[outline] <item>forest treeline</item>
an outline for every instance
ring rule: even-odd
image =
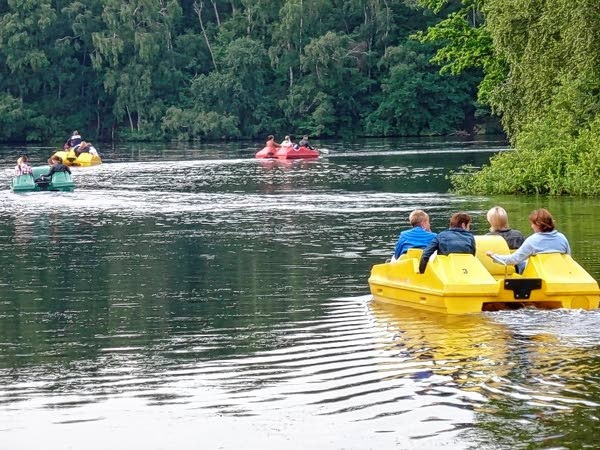
[[[488,108],[477,100],[477,90],[484,71],[474,66],[461,71],[440,73],[440,67],[431,60],[441,44],[433,40],[415,39],[415,35],[441,22],[445,14],[462,9],[461,0],[444,5],[443,15],[436,15],[425,1],[413,0],[0,0],[0,141],[49,141],[77,129],[89,138],[106,140],[219,139],[263,137],[270,133],[321,136],[398,136],[439,135],[499,129]]]

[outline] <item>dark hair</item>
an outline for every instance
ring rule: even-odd
[[[274,139],[274,136],[272,135],[270,135],[266,138],[269,140]]]
[[[63,161],[61,157],[57,155],[53,155],[51,158],[51,160],[56,161],[60,163],[64,162]]]
[[[548,232],[553,231],[555,227],[555,223],[552,216],[548,210],[541,208],[542,209],[535,210],[529,215],[529,219],[531,223],[536,225],[540,230],[542,232]]]
[[[450,228],[460,228],[462,224],[466,225],[471,223],[471,217],[466,213],[463,212],[459,212],[452,215],[450,221]]]
[[[28,156],[26,155],[21,155],[21,157],[20,157],[22,162],[25,163],[28,161]]]

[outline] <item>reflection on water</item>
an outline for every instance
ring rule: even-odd
[[[518,311],[455,317],[371,303],[367,283],[370,267],[390,256],[398,233],[412,208],[427,208],[435,231],[445,228],[451,214],[460,209],[472,213],[476,232],[486,232],[485,212],[496,202],[508,209],[512,226],[528,232],[527,215],[534,208],[547,205],[570,240],[575,258],[597,278],[600,273],[600,250],[593,243],[600,237],[592,218],[600,206],[596,200],[507,197],[458,197],[447,193],[447,172],[465,163],[480,165],[502,147],[491,143],[451,143],[372,140],[354,144],[328,143],[329,156],[312,161],[256,161],[252,157],[259,144],[214,145],[205,148],[165,147],[153,152],[142,146],[104,150],[105,165],[75,170],[75,192],[16,194],[0,190],[0,263],[3,267],[0,330],[0,449],[32,449],[43,435],[46,449],[64,449],[66,435],[72,448],[188,448],[200,441],[207,448],[510,448],[521,447],[576,448],[595,445],[594,434],[580,431],[597,429],[599,396],[598,311]],[[4,150],[0,183],[8,187],[15,158],[12,148]],[[29,154],[43,159],[51,149],[29,149]]]

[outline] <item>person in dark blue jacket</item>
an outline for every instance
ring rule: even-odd
[[[449,229],[441,232],[435,237],[423,252],[419,266],[419,272],[424,273],[428,262],[433,253],[437,251],[439,255],[447,255],[453,253],[471,254],[475,256],[476,250],[474,236],[470,230],[471,218],[467,213],[459,212],[452,215]]]
[[[409,221],[412,227],[413,228],[401,232],[395,247],[394,260],[398,259],[403,254],[407,252],[409,248],[417,248],[422,249],[426,248],[431,241],[435,238],[436,234],[431,232],[429,218],[428,214],[422,210],[418,209],[411,212],[409,216]]]

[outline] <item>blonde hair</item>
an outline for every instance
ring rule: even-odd
[[[418,209],[413,211],[412,211],[409,216],[409,220],[410,224],[414,227],[422,225],[424,222],[429,221],[429,217],[427,213],[422,210]]]
[[[509,228],[507,212],[502,207],[496,206],[488,211],[486,216],[487,220],[490,224],[490,231],[494,232],[495,231]]]

